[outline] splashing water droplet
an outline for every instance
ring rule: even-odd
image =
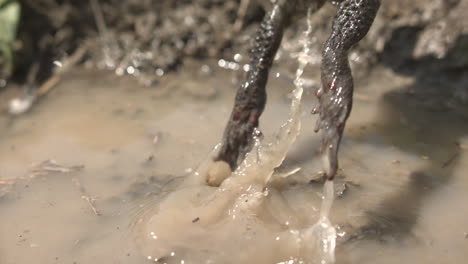
[[[319,219],[316,224],[304,232],[303,236],[304,250],[304,254],[314,263],[327,264],[331,264],[335,263],[336,230],[328,218],[334,199],[334,185],[333,181],[327,181],[325,184],[322,199],[322,204],[320,212]]]
[[[312,263],[331,264],[335,262],[336,230],[331,223],[328,217],[334,200],[334,188],[333,181],[326,181],[323,192],[322,199],[322,203],[318,222],[303,233],[303,247],[305,250],[304,254]],[[311,45],[310,36],[312,32],[311,13],[312,13],[310,8],[308,11],[308,25],[307,29],[304,33],[304,46],[302,51],[298,58],[299,65],[296,74],[295,85],[302,88],[303,82],[301,77],[307,64],[311,61],[310,50],[311,52]],[[328,164],[328,161],[323,163]],[[328,172],[330,170],[326,168]]]

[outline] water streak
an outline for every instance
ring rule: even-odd
[[[305,250],[304,254],[308,260],[314,263],[327,264],[331,264],[335,262],[336,231],[328,217],[330,213],[334,198],[334,188],[333,181],[326,181],[323,192],[322,199],[322,203],[318,222],[303,233],[303,241]],[[305,68],[309,61],[311,61],[311,36],[312,31],[311,14],[311,9],[309,9],[307,16],[307,29],[304,33],[303,42],[303,49],[298,58],[298,68],[296,72],[296,77],[294,84],[298,87],[302,87],[303,83],[301,78]],[[324,155],[326,159],[329,155]],[[328,164],[326,161],[324,164]]]
[[[328,218],[334,199],[334,185],[333,181],[326,181],[323,192],[321,210],[320,209],[319,219],[316,224],[304,232],[303,236],[304,248],[304,254],[312,263],[327,264],[331,264],[335,263],[336,232],[336,230]]]

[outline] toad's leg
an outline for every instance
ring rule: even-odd
[[[264,109],[266,101],[266,94],[265,87],[267,82],[269,70],[281,41],[284,29],[288,23],[289,11],[292,9],[288,3],[295,2],[290,0],[288,1],[280,1],[286,3],[275,5],[273,8],[264,18],[256,35],[253,48],[250,51],[250,68],[247,74],[247,79],[238,90],[236,96],[234,106],[223,136],[222,145],[219,153],[215,160],[227,162],[233,171],[244,158],[247,152],[251,150],[253,143],[253,134],[259,123],[259,118]]]
[[[348,60],[348,52],[352,46],[358,43],[367,33],[372,24],[380,5],[380,0],[342,0],[337,2],[339,6],[332,27],[332,32],[325,45],[322,56],[321,76],[322,86],[317,92],[317,96],[319,100],[319,106],[312,111],[319,114],[319,118],[316,126],[316,132],[322,129],[322,155],[324,158],[326,176],[331,181],[336,174],[338,167],[338,153],[339,147],[346,121],[350,113],[352,106],[353,82],[351,71]]]

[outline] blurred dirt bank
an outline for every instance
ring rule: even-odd
[[[0,76],[4,80],[11,79],[19,83],[28,83],[33,86],[42,83],[52,75],[57,63],[67,61],[79,50],[81,54],[72,63],[113,70],[117,75],[129,74],[137,76],[138,80],[147,85],[156,85],[159,78],[169,71],[179,70],[187,59],[223,58],[232,62],[236,53],[246,55],[252,36],[268,5],[259,0],[200,0],[196,1],[178,0],[165,1],[135,0],[122,1],[116,0],[65,1],[51,0],[22,0],[19,30],[15,47],[15,70],[13,76]],[[368,36],[356,47],[351,55],[355,75],[359,77],[366,76],[375,64],[383,64],[399,72],[418,77],[430,74],[431,78],[466,88],[468,81],[464,73],[468,65],[468,28],[464,13],[468,6],[468,0],[384,0],[378,16]],[[330,3],[313,16],[315,52],[318,66],[322,45],[328,35],[335,9]],[[306,25],[303,21],[293,25],[285,37],[282,50],[289,55],[298,49],[297,41]],[[467,90],[454,90],[463,103],[468,101]],[[278,63],[292,63],[289,56],[283,56]],[[249,60],[244,56],[243,64]],[[4,87],[8,82],[2,81]]]

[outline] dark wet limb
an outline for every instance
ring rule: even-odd
[[[321,149],[325,164],[325,171],[329,180],[333,179],[338,169],[338,153],[339,147],[346,121],[349,116],[352,107],[353,81],[348,59],[348,52],[352,46],[358,43],[367,33],[372,24],[380,5],[380,0],[344,0],[340,1],[335,1],[338,5],[338,10],[332,26],[332,32],[325,45],[322,56],[321,76],[322,86],[317,92],[317,96],[319,100],[319,106],[313,110],[313,113],[319,113],[319,117],[316,127],[316,132],[322,129],[322,144]]]
[[[288,14],[288,10],[281,5],[276,5],[264,18],[256,35],[253,47],[250,52],[250,68],[247,74],[246,80],[237,91],[234,106],[223,136],[222,145],[219,153],[215,160],[227,162],[233,171],[253,147],[254,136],[253,134],[259,123],[259,118],[263,111],[266,103],[266,93],[265,89],[268,77],[269,70],[281,41],[284,29],[287,23]]]

